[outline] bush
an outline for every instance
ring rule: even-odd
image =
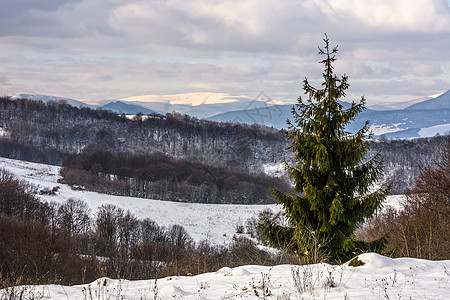
[[[27,190],[25,184],[16,179],[11,173],[3,169],[0,169],[0,214],[22,218],[41,220],[46,220],[49,207],[42,203],[31,193]]]

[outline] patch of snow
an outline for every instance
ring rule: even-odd
[[[277,163],[275,164],[267,164],[263,165],[263,167],[264,173],[270,176],[281,176],[283,173],[284,168],[284,164],[282,163]]]
[[[369,128],[373,133],[375,135],[380,135],[395,132],[403,130],[408,128],[399,128],[400,125],[404,125],[407,123],[394,123],[396,124],[388,125],[384,124],[380,125],[373,125]]]
[[[436,98],[440,96],[445,93],[445,92],[446,91],[442,92],[428,96],[431,98]]]
[[[382,210],[393,210],[391,209],[398,211],[403,209],[404,208],[404,204],[406,201],[406,196],[404,195],[391,195],[389,196],[388,196],[383,206]]]
[[[436,134],[442,135],[449,134],[450,132],[450,124],[448,123],[446,124],[444,124],[433,126],[426,128],[422,128],[418,133],[420,137],[432,137],[438,135]]]
[[[0,127],[0,137],[7,137],[9,134],[4,128]]]

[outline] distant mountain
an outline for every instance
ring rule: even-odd
[[[37,101],[41,101],[45,103],[51,101],[64,101],[73,106],[78,107],[86,107],[95,108],[98,106],[94,105],[90,105],[85,103],[81,101],[63,97],[45,95],[33,94],[17,94],[11,97],[12,100],[19,99],[25,99]]]
[[[206,119],[219,122],[243,123],[246,124],[258,124],[279,129],[285,128],[287,127],[286,123],[287,119],[292,119],[292,112],[293,104],[283,105],[268,105],[266,104],[255,108],[249,107],[248,109],[231,111],[219,114]],[[350,103],[346,102],[341,102],[345,109],[350,107]]]
[[[291,110],[293,105],[271,100],[268,96],[263,93],[254,98],[243,96],[234,96],[222,93],[188,93],[186,94],[164,95],[147,95],[124,98],[119,101],[113,101],[102,106],[101,108],[119,113],[134,114],[141,112],[145,114],[156,113],[166,114],[175,111],[198,118],[221,122],[232,122],[250,124],[260,124],[278,129],[286,128],[286,120],[292,118]],[[437,134],[447,134],[450,129],[450,90],[433,98],[427,97],[399,103],[384,104],[373,109],[367,109],[357,116],[357,119],[346,129],[352,132],[360,128],[366,120],[370,120],[370,126],[376,137],[383,135],[388,138],[407,138],[428,137]],[[12,97],[12,99],[22,98],[34,100],[49,101],[65,101],[69,104],[79,107],[85,106],[95,108],[96,106],[86,104],[77,100],[60,97],[40,95],[19,94]],[[349,103],[342,102],[347,108]],[[402,109],[393,109],[400,106]]]
[[[431,96],[426,96],[428,97],[423,97],[411,100],[398,102],[383,102],[378,104],[372,105],[367,104],[367,108],[369,108],[375,110],[401,110],[406,108],[414,104],[422,102],[431,99],[435,98]]]
[[[135,96],[121,99],[122,101],[131,102],[143,102],[150,103],[154,102],[159,103],[164,103],[174,105],[182,105],[197,106],[203,104],[210,104],[229,103],[238,102],[243,99],[247,99],[252,100],[245,96],[232,96],[228,94],[222,93],[199,92],[197,93],[174,94],[168,95],[147,95]]]
[[[223,93],[212,93],[202,92],[200,93],[192,93],[168,95],[147,95],[131,97],[121,99],[122,102],[130,103],[163,113],[176,111],[180,113],[185,114],[199,118],[207,118],[222,113],[230,111],[264,107],[268,105],[282,104],[283,102],[271,100],[265,93],[260,93],[257,97],[253,98],[246,96],[235,96]]]
[[[406,109],[410,110],[423,109],[450,109],[450,90],[446,91],[446,92],[435,98],[430,99],[419,103],[417,103],[406,108]]]
[[[121,101],[114,101],[116,102],[111,102],[104,105],[101,108],[105,110],[110,110],[117,113],[121,114],[125,114],[134,115],[140,113],[144,114],[148,114],[157,113],[156,111],[152,110],[149,109],[138,105],[126,103]]]
[[[370,121],[369,126],[374,133],[375,137],[384,136],[387,138],[413,138],[433,136],[438,133],[441,134],[448,134],[450,127],[450,108],[442,108],[440,109],[413,109],[393,110],[379,111],[367,109],[360,113],[355,120],[347,128],[348,131],[355,132],[363,126],[366,120]],[[283,128],[287,128],[286,122],[287,118],[292,120],[292,109],[293,105],[275,105],[256,109],[240,110],[221,114],[208,118],[208,120],[222,122],[236,122],[248,124],[259,124],[279,129]],[[345,108],[350,104],[343,102]]]

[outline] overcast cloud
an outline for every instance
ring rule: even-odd
[[[273,99],[293,102],[301,92],[301,81],[306,77],[319,84],[322,70],[317,53],[317,46],[322,46],[323,33],[327,33],[333,45],[339,45],[338,59],[335,70],[337,74],[347,73],[351,86],[348,97],[366,96],[369,105],[381,101],[404,101],[441,92],[450,89],[450,8],[447,0],[304,0],[237,0],[223,1],[201,0],[155,0],[151,1],[125,0],[2,0],[0,14],[0,94],[33,93],[92,100],[113,99],[146,94],[170,94],[203,91],[228,93],[234,95],[257,96],[262,90]]]

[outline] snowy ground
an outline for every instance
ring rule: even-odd
[[[155,221],[159,226],[167,226],[176,224],[183,225],[196,242],[207,238],[212,244],[221,245],[230,241],[236,231],[236,224],[244,224],[246,220],[253,216],[257,216],[260,211],[268,208],[279,210],[277,205],[232,205],[198,204],[171,202],[139,198],[114,196],[86,191],[72,190],[68,185],[57,183],[60,167],[4,158],[0,158],[0,168],[4,168],[14,174],[21,180],[25,180],[37,186],[41,189],[61,186],[56,195],[38,195],[43,201],[53,201],[61,203],[70,198],[83,200],[88,204],[94,214],[98,207],[104,204],[113,204],[125,210],[130,210],[138,219],[149,218]]]
[[[130,281],[101,278],[91,284],[72,286],[48,285],[15,287],[7,290],[0,290],[0,299],[16,299],[10,295],[15,295],[22,299],[194,299],[392,299],[450,299],[450,261],[429,261],[409,258],[391,259],[377,254],[369,253],[358,256],[366,265],[353,268],[347,264],[336,266],[321,264],[305,266],[280,265],[271,267],[257,266],[243,266],[232,269],[223,268],[214,273],[208,273],[195,276],[169,277],[156,280],[144,280]],[[57,185],[61,187],[56,196],[39,196],[42,200],[62,202],[72,197],[86,201],[94,213],[99,205],[110,203],[129,210],[139,218],[149,217],[161,225],[179,224],[185,227],[196,241],[207,238],[215,244],[221,244],[229,242],[235,231],[236,224],[256,215],[264,208],[281,209],[275,205],[211,205],[178,203],[127,197],[119,197],[84,191],[74,191],[68,186],[57,183],[59,167],[16,160],[0,158],[0,167],[12,172],[21,180],[25,180],[42,188],[52,188]],[[402,196],[390,196],[384,206],[401,207]]]
[[[442,125],[438,125],[426,128],[421,129],[418,133],[421,137],[427,137],[436,136],[437,134],[441,135],[445,135],[450,133],[450,124],[440,124]]]
[[[229,205],[180,203],[129,197],[114,196],[92,192],[72,190],[68,185],[57,183],[60,167],[4,158],[0,157],[0,167],[9,171],[14,174],[21,180],[25,180],[37,186],[41,189],[61,186],[56,195],[38,195],[42,200],[47,201],[63,202],[70,198],[83,200],[88,204],[94,214],[98,207],[104,204],[113,204],[125,210],[130,210],[138,219],[149,218],[155,221],[159,226],[167,226],[175,224],[183,225],[196,242],[206,238],[213,244],[220,245],[229,242],[236,231],[236,224],[244,224],[247,219],[257,216],[260,211],[269,208],[278,212],[281,208],[277,205]],[[404,196],[388,196],[385,207],[400,208]]]
[[[282,265],[270,267],[258,266],[243,266],[235,268],[223,268],[213,273],[207,273],[194,276],[175,276],[154,280],[140,280],[132,281],[101,278],[89,284],[73,286],[48,285],[42,286],[23,286],[0,291],[0,299],[9,299],[6,293],[11,292],[17,295],[22,291],[25,299],[114,299],[304,299],[449,299],[450,291],[450,261],[431,261],[407,258],[392,259],[373,253],[359,255],[359,260],[365,262],[363,266],[353,267],[346,264],[336,266],[321,264],[300,266]]]

